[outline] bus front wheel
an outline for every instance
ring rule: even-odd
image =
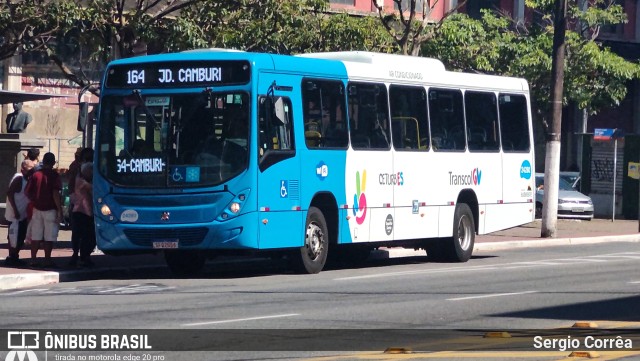
[[[319,273],[323,268],[327,259],[329,242],[327,225],[323,214],[317,207],[310,207],[306,219],[305,228],[304,245],[293,252],[292,261],[294,269],[298,272],[312,274]]]
[[[173,274],[181,277],[197,275],[201,272],[204,267],[206,259],[201,252],[193,250],[183,250],[179,251],[165,251],[164,254],[167,265]]]

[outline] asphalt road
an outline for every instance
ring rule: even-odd
[[[573,326],[576,321],[592,321],[602,328],[640,328],[640,243],[608,243],[589,245],[478,252],[470,262],[461,264],[429,263],[424,256],[371,261],[358,268],[335,268],[313,275],[287,274],[285,262],[255,261],[248,264],[231,263],[222,268],[209,270],[203,277],[196,279],[174,279],[168,274],[137,273],[100,280],[57,284],[47,287],[0,292],[0,312],[4,329],[46,328],[63,329],[166,329],[199,330],[313,329],[362,330],[389,329],[409,330],[428,329],[446,333],[450,330],[531,330],[547,330]],[[229,353],[219,357],[202,356],[203,359],[259,359],[266,357],[257,352],[246,354]],[[393,346],[394,336],[388,343],[379,345],[381,350]],[[414,350],[422,349],[419,343],[413,345]],[[542,360],[547,355],[536,353]],[[305,358],[317,353],[307,352]],[[456,359],[452,353],[447,359]]]

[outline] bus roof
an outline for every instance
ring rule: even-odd
[[[347,77],[352,80],[378,81],[448,87],[449,86],[463,87],[469,89],[494,89],[518,91],[527,91],[529,87],[525,79],[492,75],[447,71],[440,60],[430,58],[360,51],[333,52],[300,54],[295,56],[248,52],[225,49],[197,49],[178,53],[161,54],[115,60],[110,64],[133,64],[147,62],[180,61],[195,60],[233,60],[242,59],[248,61],[258,68],[296,73],[304,73],[311,77]]]

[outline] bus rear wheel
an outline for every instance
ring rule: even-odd
[[[470,258],[473,251],[475,239],[475,224],[472,211],[466,203],[459,203],[456,207],[454,214],[453,232],[453,236],[435,244],[433,244],[427,247],[427,255],[429,259],[435,261],[458,262],[467,262]]]
[[[180,251],[165,251],[164,254],[167,265],[173,274],[180,277],[193,276],[202,272],[206,259],[201,252],[193,250],[182,250]]]
[[[310,207],[306,219],[305,228],[304,245],[297,250],[293,252],[292,261],[294,270],[300,273],[304,273],[313,274],[318,273],[323,269],[327,259],[329,242],[327,225],[323,214],[317,207]]]

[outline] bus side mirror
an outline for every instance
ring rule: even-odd
[[[274,97],[270,96],[265,98],[264,108],[266,112],[266,122],[270,125],[281,126],[286,125],[288,121],[285,116],[284,103],[281,97]]]
[[[274,104],[273,108],[273,112],[275,116],[274,122],[278,125],[282,126],[287,124],[287,119],[285,115],[284,104],[282,97],[278,97]]]

